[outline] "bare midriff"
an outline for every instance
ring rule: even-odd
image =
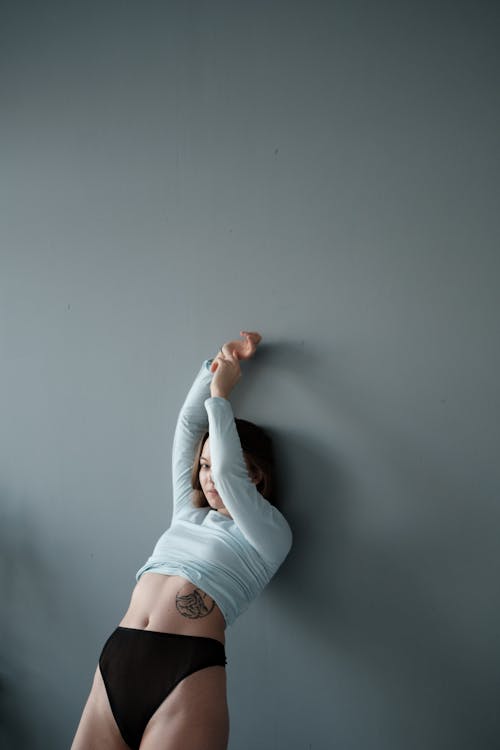
[[[149,572],[143,574],[134,589],[128,609],[119,626],[152,631],[209,637],[214,638],[224,644],[225,620],[215,601],[198,587],[181,577]]]

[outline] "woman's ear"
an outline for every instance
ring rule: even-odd
[[[261,481],[263,478],[263,471],[258,467],[254,467],[251,472],[250,475],[251,480],[253,484],[258,485]]]
[[[264,477],[264,474],[262,470],[252,459],[248,454],[244,453],[244,457],[250,479],[253,484],[257,485],[261,482]]]

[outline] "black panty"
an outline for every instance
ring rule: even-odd
[[[112,712],[123,739],[132,750],[138,750],[145,728],[153,714],[178,683],[190,674],[210,666],[226,666],[224,645],[218,641],[211,638],[118,627],[106,642],[99,660],[99,666],[106,689]]]

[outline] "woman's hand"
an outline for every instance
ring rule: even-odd
[[[228,398],[230,393],[241,377],[241,369],[236,352],[233,352],[227,357],[221,354],[217,358],[212,364],[218,363],[210,385],[211,397],[217,397]]]
[[[235,340],[225,343],[211,365],[211,371],[214,372],[217,370],[219,358],[228,358],[234,353],[238,359],[248,359],[252,357],[256,350],[257,346],[263,338],[258,332],[241,331],[240,334],[244,339],[243,341],[239,340]]]
[[[212,373],[215,373],[211,383],[211,393],[212,397],[216,396],[227,398],[229,394],[241,377],[241,369],[239,363],[239,359],[249,359],[255,353],[256,349],[262,338],[258,332],[241,331],[240,335],[245,340],[234,340],[225,343],[212,363],[210,368]]]

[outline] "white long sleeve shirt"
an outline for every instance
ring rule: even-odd
[[[224,398],[210,397],[211,360],[205,360],[188,394],[179,414],[174,437],[172,458],[173,514],[171,525],[159,539],[150,558],[138,572],[136,578],[147,572],[182,576],[212,597],[219,607],[228,626],[238,617],[269,582],[289,552],[292,541],[291,530],[283,515],[260,494],[249,478],[230,402]],[[211,469],[214,484],[231,518],[210,508],[195,508],[192,504],[191,476],[196,445],[207,429],[210,435]]]

